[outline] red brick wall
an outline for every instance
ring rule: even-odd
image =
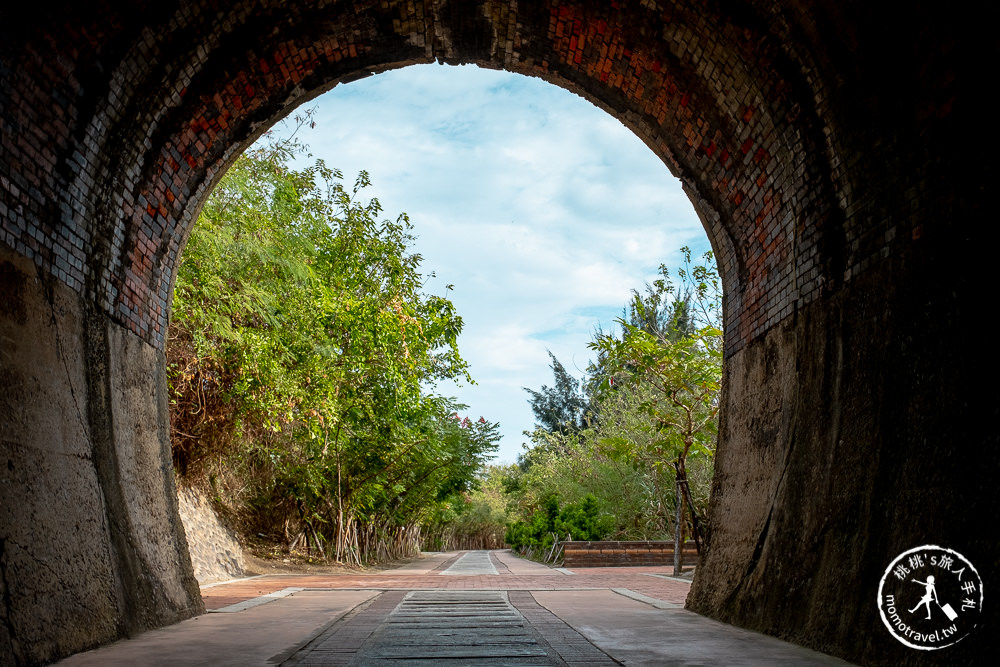
[[[350,13],[291,2],[239,3],[220,11],[202,3],[104,3],[95,11],[69,7],[42,27],[7,20],[8,66],[1,75],[9,96],[3,110],[5,169],[0,185],[4,242],[28,256],[68,285],[89,294],[108,314],[154,344],[162,344],[174,265],[202,197],[229,160],[279,116],[331,84],[383,68],[428,61],[473,62],[545,78],[603,106],[629,126],[683,179],[702,210],[729,289],[727,344],[735,350],[816,297],[825,280],[841,280],[844,266],[830,276],[814,246],[829,232],[828,219],[842,220],[831,153],[835,127],[822,100],[822,80],[809,52],[791,53],[787,20],[777,8],[754,8],[741,22],[707,7],[671,6],[658,10],[632,3],[449,3],[443,8],[403,2],[363,3]],[[901,230],[866,253],[911,239]]]
[[[973,561],[1000,572],[1000,552],[984,526],[996,511],[995,477],[1000,469],[1000,437],[991,425],[1000,394],[990,375],[983,315],[992,303],[993,193],[998,180],[993,110],[986,102],[998,55],[993,4],[967,11],[962,3],[839,1],[751,0],[728,2],[623,0],[294,2],[290,0],[97,0],[0,5],[0,245],[15,256],[12,284],[32,284],[37,303],[18,304],[0,284],[0,323],[16,332],[24,350],[57,330],[75,332],[54,341],[59,356],[11,357],[13,336],[3,332],[0,453],[8,455],[7,487],[26,497],[37,488],[66,488],[56,471],[61,453],[36,462],[51,480],[14,466],[24,452],[98,450],[89,441],[68,446],[31,430],[51,413],[43,403],[22,419],[29,396],[52,395],[78,412],[52,433],[118,442],[122,422],[107,417],[107,326],[121,327],[162,350],[175,264],[205,195],[233,158],[275,120],[331,86],[385,69],[421,62],[472,63],[540,77],[597,103],[633,130],[684,184],[716,250],[725,285],[726,382],[711,510],[712,535],[687,604],[700,612],[860,661],[902,664],[913,658],[872,622],[872,593],[884,562],[919,543],[934,542],[958,549]],[[86,599],[87,577],[57,576],[39,567],[5,572],[11,591],[30,579],[49,598]],[[45,533],[58,525],[9,502],[16,522]],[[63,653],[85,646],[83,624],[51,640]],[[0,662],[11,621],[28,613],[0,606]],[[951,656],[968,663],[980,645],[966,639]],[[67,383],[69,359],[79,359],[83,381]],[[125,374],[155,382],[153,374],[132,367]],[[94,496],[116,498],[112,487]],[[32,551],[25,562],[46,561]]]
[[[584,541],[563,543],[563,564],[565,568],[584,567],[666,566],[672,566],[674,562],[674,543],[663,541]],[[698,557],[694,542],[686,542],[682,548],[683,566],[688,567],[697,565]]]

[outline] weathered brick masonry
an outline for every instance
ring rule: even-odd
[[[674,556],[674,546],[672,542],[642,541],[581,541],[579,542],[564,542],[563,547],[563,564],[565,568],[600,567],[659,566],[673,566]],[[698,558],[694,542],[687,542],[682,547],[682,564],[686,567],[696,565]]]
[[[726,290],[726,384],[712,512],[713,533],[688,604],[695,610],[856,660],[897,664],[937,659],[905,649],[881,628],[873,601],[880,572],[897,552],[931,541],[960,550],[987,573],[1000,571],[996,543],[983,534],[984,518],[996,512],[997,435],[980,426],[999,404],[994,381],[985,386],[978,324],[988,284],[974,272],[989,246],[997,165],[983,87],[995,78],[996,40],[986,32],[997,12],[915,1],[899,12],[872,2],[581,0],[330,1],[105,0],[88,4],[66,0],[0,8],[0,456],[3,514],[0,531],[0,662],[42,662],[201,610],[168,469],[162,351],[176,262],[204,197],[232,159],[275,120],[333,85],[415,62],[470,63],[537,76],[588,98],[630,127],[684,183],[718,255]],[[949,650],[948,660],[962,662],[996,648],[996,632],[982,632]]]

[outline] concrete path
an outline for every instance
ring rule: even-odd
[[[455,562],[441,572],[442,575],[460,576],[467,575],[497,575],[498,571],[494,565],[488,551],[471,551],[465,553]]]
[[[771,638],[712,621],[682,609],[690,583],[669,576],[670,568],[610,568],[554,569],[515,557],[507,551],[432,554],[394,570],[370,574],[334,575],[266,575],[202,588],[208,614],[64,660],[64,665],[382,665],[672,665],[845,665],[842,661]]]

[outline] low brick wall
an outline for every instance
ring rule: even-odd
[[[663,541],[572,541],[563,543],[563,566],[568,568],[577,567],[664,566],[674,565],[674,543]],[[696,565],[698,559],[695,543],[690,541],[684,544],[682,552],[682,564],[687,567]]]

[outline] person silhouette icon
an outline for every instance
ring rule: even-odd
[[[927,620],[931,620],[931,611],[930,604],[932,600],[940,606],[935,587],[935,577],[928,574],[927,581],[923,582],[914,579],[910,580],[926,587],[923,595],[915,607],[909,610],[909,613],[914,613],[921,606],[926,606],[927,616]]]

